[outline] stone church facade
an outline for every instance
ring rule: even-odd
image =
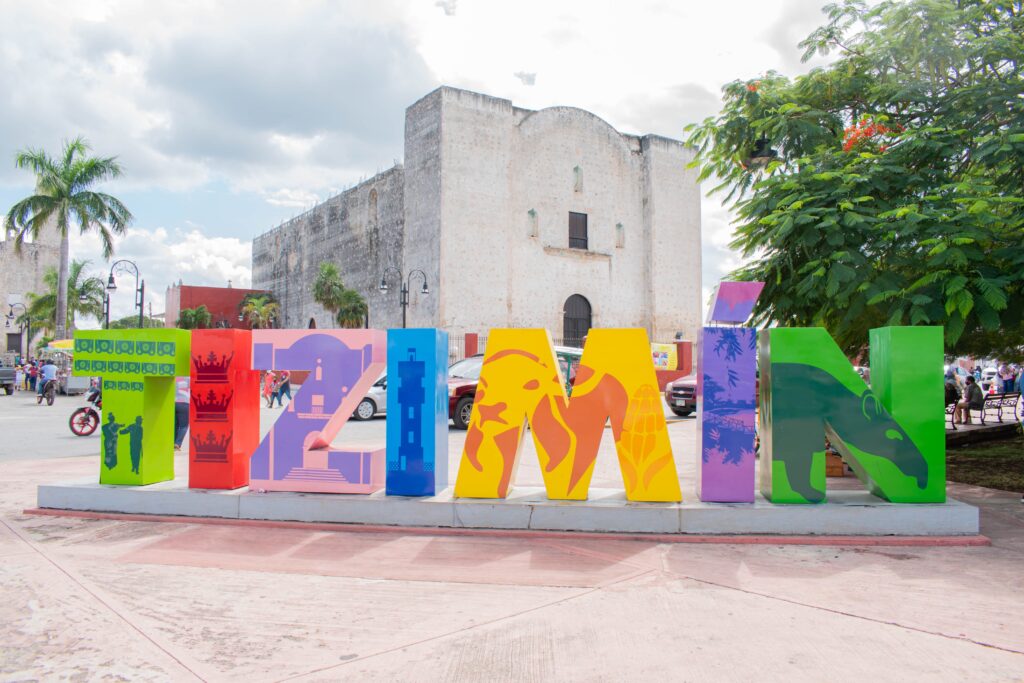
[[[622,134],[594,114],[566,106],[535,111],[514,107],[509,100],[442,86],[406,109],[405,161],[256,238],[253,243],[253,288],[271,290],[280,298],[285,327],[331,326],[330,316],[312,300],[312,286],[321,260],[337,263],[347,286],[357,289],[367,300],[371,327],[401,327],[397,271],[422,270],[430,291],[424,295],[419,274],[411,279],[408,327],[437,326],[455,335],[498,327],[545,327],[554,338],[575,344],[588,327],[646,327],[653,340],[668,341],[679,331],[693,340],[701,323],[701,260],[700,193],[695,171],[686,167],[694,156],[681,142],[657,136]],[[389,292],[377,289],[386,270]]]
[[[27,336],[14,321],[6,317],[13,312],[15,319],[24,312],[21,307],[12,305],[19,304],[28,305],[27,294],[32,293],[43,294],[47,291],[44,279],[46,271],[50,268],[57,269],[59,264],[60,244],[59,234],[53,224],[48,224],[41,232],[39,241],[23,243],[20,253],[15,250],[15,232],[0,231],[0,300],[0,321],[3,327],[4,345],[0,350],[15,353],[29,353]],[[42,334],[37,323],[32,328],[32,337],[37,340]]]

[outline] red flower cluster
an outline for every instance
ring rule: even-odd
[[[869,116],[863,116],[860,121],[846,128],[844,134],[843,151],[849,152],[863,143],[871,141],[876,138],[887,136],[893,137],[897,136],[905,130],[903,126],[897,125],[891,128],[883,123],[875,123]],[[881,143],[878,148],[880,152],[885,152],[889,145]]]
[[[760,81],[755,81],[757,82],[747,84],[746,89],[751,92],[755,92],[759,89]]]

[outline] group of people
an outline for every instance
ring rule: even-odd
[[[962,392],[960,378],[952,367],[947,370],[945,382],[945,405],[954,405],[952,421],[956,424],[971,424],[971,410],[979,411],[984,409],[985,401],[985,394],[981,386],[982,374],[981,368],[976,366],[963,380]],[[1024,379],[1024,368],[1003,362],[997,369],[996,376],[991,381],[995,386],[991,390],[995,393],[1021,392]]]
[[[273,407],[275,400],[279,407],[283,407],[283,397],[286,396],[291,400],[290,380],[290,373],[286,370],[279,371],[267,371],[262,377],[262,395],[267,404],[267,407]]]
[[[34,358],[15,366],[15,390],[33,391],[38,394],[42,394],[47,381],[56,379],[58,374],[58,368],[52,359],[46,358],[40,360]]]

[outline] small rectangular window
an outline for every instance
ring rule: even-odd
[[[569,247],[584,250],[588,249],[588,241],[587,214],[572,212],[569,213]]]

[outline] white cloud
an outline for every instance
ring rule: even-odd
[[[638,0],[627,5],[586,0],[495,2],[488,0],[395,0],[280,3],[269,0],[221,0],[217,2],[137,3],[130,0],[32,1],[0,0],[5,25],[12,27],[0,45],[0,186],[30,189],[31,178],[3,161],[25,145],[55,150],[63,138],[83,133],[100,154],[118,154],[127,174],[104,190],[150,190],[175,203],[185,193],[226,186],[228,192],[254,192],[272,206],[301,209],[389,166],[403,155],[404,108],[440,83],[482,91],[532,109],[568,104],[593,111],[621,130],[682,138],[684,126],[718,111],[722,84],[775,69],[791,75],[804,69],[796,43],[824,19],[819,10],[827,0],[764,0],[735,3],[691,3]],[[197,225],[165,220],[158,206],[138,215],[139,224],[166,228],[135,228],[118,246],[118,255],[138,260],[152,289],[155,310],[163,307],[163,288],[182,277],[191,284],[241,284],[248,279],[250,221],[225,221],[238,239],[209,239],[204,215],[190,216]],[[716,198],[704,199],[704,286],[708,288],[742,261],[728,246],[732,236],[729,213]],[[96,241],[75,238],[75,253],[100,263]],[[115,316],[130,309],[130,296],[115,295]]]
[[[190,285],[226,286],[229,279],[234,287],[248,287],[251,283],[251,242],[233,238],[213,238],[205,236],[197,225],[185,230],[130,228],[125,236],[119,240],[117,251],[111,263],[104,262],[99,238],[95,235],[73,235],[71,241],[72,259],[89,259],[92,273],[106,280],[112,264],[119,259],[127,259],[135,263],[146,286],[144,312],[149,314],[151,302],[153,314],[164,312],[166,290],[168,286],[181,280]],[[134,273],[119,267],[116,277],[118,288],[111,297],[111,318],[115,319],[133,314],[135,303],[131,294],[135,287]]]
[[[319,196],[315,193],[300,189],[290,188],[282,188],[265,194],[266,201],[272,205],[299,208],[304,208],[314,205],[320,201]]]

